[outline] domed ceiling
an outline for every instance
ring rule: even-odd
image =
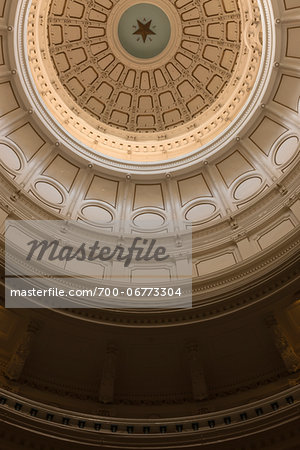
[[[249,99],[252,90],[256,82],[262,54],[262,30],[260,13],[257,1],[210,0],[202,3],[192,0],[178,0],[174,3],[163,1],[151,2],[98,0],[94,2],[63,0],[32,1],[29,17],[28,49],[31,70],[38,92],[42,95],[45,105],[63,128],[82,143],[101,153],[118,158],[135,161],[160,160],[179,156],[196,150],[221,134],[237,117]]]
[[[299,98],[300,90],[298,42],[300,35],[294,3],[225,1],[214,0],[199,3],[169,2],[119,2],[76,0],[61,1],[13,0],[6,18],[7,30],[2,31],[2,73],[0,92],[2,182],[0,218],[58,219],[78,221],[119,235],[145,232],[182,234],[188,229],[193,231],[193,293],[196,307],[206,307],[203,300],[219,290],[232,289],[248,280],[256,278],[271,265],[279,265],[295,251],[300,219],[299,182]],[[162,119],[164,112],[178,107],[183,117],[196,94],[213,102],[193,118],[186,116],[184,123],[160,124],[166,129],[137,130],[136,123],[130,132],[111,120],[114,110],[134,117],[152,115]],[[212,79],[224,79],[224,87],[213,98],[208,95]],[[171,28],[164,27],[165,41],[156,42],[159,20],[167,20]],[[103,102],[105,109],[87,110],[90,97]],[[167,91],[174,96],[174,108],[159,103]],[[136,52],[144,45],[152,48],[156,49],[143,58]],[[144,112],[138,109],[141,101],[147,97],[153,106]],[[202,75],[196,83],[195,74],[201,65],[211,78]],[[189,83],[194,86],[194,92],[179,91]],[[119,104],[131,90],[131,103]],[[171,66],[178,69],[178,78],[171,79]],[[158,84],[157,73],[166,78],[166,84]],[[225,56],[235,53],[231,68]],[[185,69],[180,55],[191,60]],[[82,91],[71,91],[71,84],[82,87]],[[126,85],[130,75],[134,81],[132,87]],[[215,59],[209,62],[205,56],[215,54]],[[150,84],[140,85],[142,79],[148,79]],[[206,114],[212,114],[209,124],[206,120]],[[240,307],[232,302],[230,308]]]
[[[300,0],[263,0],[143,1],[77,0],[0,0],[0,241],[0,255],[4,259],[5,219],[62,220],[88,223],[96,233],[104,231],[117,235],[153,233],[159,236],[174,235],[180,239],[187,229],[192,231],[193,303],[191,309],[165,310],[121,310],[101,309],[42,311],[2,310],[2,342],[6,349],[0,360],[4,375],[0,412],[5,427],[22,424],[21,433],[28,427],[41,436],[58,437],[73,450],[76,445],[69,437],[80,436],[82,444],[125,448],[151,445],[158,449],[179,445],[216,447],[224,437],[230,448],[247,448],[234,438],[259,434],[259,445],[264,446],[263,427],[270,432],[270,448],[274,449],[275,423],[286,425],[299,409],[298,358],[293,351],[299,331],[299,290],[296,286],[299,269],[300,192],[299,188],[300,94]],[[284,333],[288,323],[292,325],[291,344]],[[279,322],[275,316],[292,301]],[[13,370],[16,366],[22,378],[15,382]],[[31,315],[46,321],[31,322]],[[282,449],[282,433],[278,447]]]

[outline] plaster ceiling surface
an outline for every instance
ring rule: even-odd
[[[166,159],[155,161],[148,160],[148,141],[143,141],[143,133],[132,132],[129,139],[116,134],[126,131],[103,123],[80,105],[80,95],[74,99],[63,84],[68,82],[70,70],[76,78],[92,63],[88,56],[86,65],[72,63],[73,69],[67,67],[64,75],[55,69],[54,61],[60,51],[64,60],[82,44],[87,53],[96,39],[85,35],[93,20],[70,17],[71,6],[87,12],[93,9],[105,13],[99,2],[43,2],[14,0],[6,3],[2,19],[0,55],[1,93],[0,126],[1,183],[0,224],[7,218],[63,219],[88,223],[95,229],[119,234],[148,232],[181,234],[188,229],[193,231],[193,278],[199,285],[194,293],[199,299],[225,288],[240,284],[276,265],[295,250],[300,221],[299,178],[299,102],[300,90],[299,65],[300,53],[296,43],[300,37],[299,16],[300,2],[267,2],[249,7],[249,16],[237,8],[239,3],[232,3],[236,8],[241,28],[239,57],[247,59],[250,54],[256,56],[257,76],[250,93],[242,89],[248,97],[237,122],[229,120],[227,129],[198,150],[185,155],[186,149],[200,144],[192,131],[175,138],[165,138],[166,133],[175,134],[180,131],[180,126],[166,131],[150,144]],[[124,55],[117,31],[118,19],[127,9],[121,1],[110,7],[121,9],[111,16],[107,5],[107,21],[96,26],[97,32],[106,25],[116,30],[114,43],[109,33],[102,39],[110,42],[107,53],[114,47],[117,56],[113,68]],[[51,26],[61,26],[61,39],[74,24],[84,31],[80,42],[51,43]],[[215,1],[204,5],[219,5],[221,13],[205,22],[203,14],[199,20],[199,28],[224,19],[224,31],[231,14],[224,11],[225,4]],[[145,58],[143,71],[149,73],[164,67],[160,60],[163,50],[153,58]],[[98,65],[99,57],[93,60],[100,76],[87,88],[89,93],[103,82],[108,83],[110,75],[104,76]],[[96,144],[83,123],[92,126],[93,119],[102,130]],[[105,146],[122,152],[126,146],[127,161],[105,154]],[[187,42],[198,41],[200,46],[211,45],[211,38],[192,38]],[[127,153],[134,148],[143,154],[143,161],[134,161],[135,155]],[[172,21],[179,17],[168,10],[164,3],[161,8]],[[149,93],[138,86],[134,94],[137,98]],[[253,46],[246,46],[248,31],[253,39]],[[176,159],[170,157],[175,148],[181,155]],[[79,140],[84,135],[89,138],[90,146]],[[137,72],[136,63],[132,55],[131,70]],[[174,43],[171,26],[170,45]],[[112,109],[118,99],[113,95]],[[255,10],[258,23],[252,21]],[[246,76],[252,73],[245,65]],[[109,26],[110,17],[117,20]],[[184,127],[191,127],[193,122],[187,122]],[[174,3],[166,3],[174,11]],[[118,89],[122,90],[125,84],[121,82]],[[115,134],[114,139],[109,132],[111,128]],[[154,98],[161,92],[157,87]],[[263,35],[261,46],[260,31]]]
[[[193,0],[171,2],[163,0],[152,3],[100,0],[94,2],[65,0],[32,0],[28,18],[27,41],[30,68],[36,88],[46,107],[64,130],[88,147],[107,156],[138,162],[161,161],[193,152],[222,134],[237,118],[251,98],[260,68],[262,53],[263,33],[261,12],[257,1],[212,0],[201,3]],[[137,34],[138,26],[148,25],[148,33],[144,39]]]

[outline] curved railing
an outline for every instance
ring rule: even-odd
[[[171,435],[175,433],[183,433],[187,434],[196,433],[205,433],[212,429],[225,433],[233,428],[237,429],[241,425],[252,428],[257,427],[259,422],[268,421],[276,422],[275,416],[289,415],[299,413],[300,401],[300,384],[277,394],[261,400],[226,410],[194,416],[173,418],[149,419],[118,419],[85,414],[57,408],[25,398],[0,388],[0,415],[8,420],[16,416],[35,422],[35,429],[38,423],[40,428],[45,424],[60,428],[60,434],[62,430],[82,430],[93,433],[97,432],[106,434],[155,435]]]

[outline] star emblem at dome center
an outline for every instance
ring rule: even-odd
[[[133,31],[133,35],[140,35],[142,38],[144,43],[145,43],[148,36],[150,35],[154,35],[157,34],[150,29],[150,28],[152,20],[147,21],[149,22],[144,23],[137,19],[137,22],[139,27],[134,33]]]

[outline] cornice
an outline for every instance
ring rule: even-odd
[[[227,274],[228,289],[224,275],[218,282],[215,276],[210,284],[204,285],[194,280],[193,285],[193,305],[192,309],[174,310],[161,310],[144,312],[133,310],[129,312],[124,310],[82,309],[55,310],[56,312],[65,316],[90,322],[104,324],[112,326],[141,328],[152,327],[174,327],[209,321],[229,316],[234,313],[240,312],[246,315],[249,308],[254,309],[273,307],[289,303],[296,300],[295,296],[299,285],[299,240],[290,239],[289,247],[285,241],[276,257],[273,249],[269,255],[270,259],[259,264],[257,269],[263,269],[264,273],[259,276],[253,265],[249,265],[248,271],[243,268],[239,274],[236,269]],[[2,262],[5,255],[2,250]],[[280,257],[279,262],[276,260]],[[234,284],[237,279],[238,283]],[[2,286],[4,281],[2,278]]]
[[[299,385],[262,400],[226,410],[217,412],[188,417],[178,417],[170,419],[121,419],[87,415],[56,408],[33,401],[1,389],[0,417],[8,424],[50,437],[93,445],[100,440],[116,448],[139,448],[138,445],[143,445],[143,448],[162,448],[167,447],[172,443],[174,449],[183,445],[193,446],[203,442],[212,444],[221,441],[233,441],[242,437],[257,435],[267,430],[275,429],[284,423],[288,423],[299,419],[299,404],[300,398]],[[145,437],[145,427],[148,431]]]

